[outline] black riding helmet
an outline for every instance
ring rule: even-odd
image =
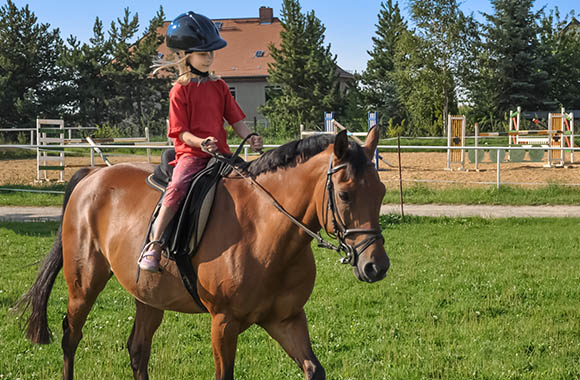
[[[212,51],[220,49],[226,46],[227,42],[222,39],[216,26],[210,19],[200,14],[190,11],[180,15],[172,21],[168,28],[166,36],[166,43],[167,47],[173,50],[182,50],[187,53]]]

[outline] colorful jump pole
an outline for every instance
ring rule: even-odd
[[[334,117],[334,112],[325,112],[324,115],[324,120],[325,132],[328,132],[335,133],[335,128],[333,123]]]
[[[370,131],[372,127],[376,126],[378,123],[378,112],[374,111],[376,112],[368,112],[368,130]],[[379,169],[379,156],[378,149],[376,149],[375,152],[375,165],[377,172]]]

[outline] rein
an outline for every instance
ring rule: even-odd
[[[329,209],[332,216],[333,229],[334,235],[328,234],[336,238],[340,244],[336,245],[324,239],[319,232],[314,232],[288,212],[284,208],[274,197],[273,195],[252,177],[248,175],[234,164],[234,160],[238,155],[242,147],[250,137],[257,134],[251,132],[242,142],[233,156],[229,159],[218,153],[212,154],[215,158],[231,167],[238,175],[247,181],[261,192],[268,198],[275,208],[288,218],[294,224],[304,231],[309,236],[317,241],[318,247],[329,249],[339,253],[343,251],[346,255],[339,260],[343,264],[351,264],[353,267],[357,265],[359,256],[371,245],[378,239],[383,239],[381,229],[347,229],[343,220],[337,211],[334,187],[332,180],[332,175],[345,168],[348,164],[342,164],[335,167],[332,166],[334,154],[330,155],[329,166],[327,171],[326,190],[322,202],[324,203],[327,192],[328,194],[328,206],[324,218],[324,222],[326,225]],[[346,243],[346,238],[357,234],[369,234],[370,236],[354,246]]]

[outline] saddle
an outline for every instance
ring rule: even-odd
[[[231,164],[212,157],[206,167],[196,174],[176,215],[163,234],[161,241],[168,258],[175,261],[180,271],[185,286],[198,305],[205,309],[199,298],[196,288],[197,274],[192,266],[191,259],[196,253],[212,209],[217,184],[221,178],[228,175],[232,170]],[[163,152],[161,158],[161,164],[155,167],[154,171],[146,180],[147,184],[162,193],[150,220],[144,245],[150,241],[153,225],[158,215],[165,194],[165,190],[171,179],[174,167],[168,164],[175,159],[175,151],[171,149]],[[235,163],[244,163],[242,159],[235,156]]]

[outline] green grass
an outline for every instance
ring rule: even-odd
[[[315,249],[318,272],[316,287],[306,308],[314,350],[325,367],[328,379],[405,379],[580,379],[580,238],[576,232],[580,219],[459,219],[406,217],[404,223],[396,216],[384,216],[382,220],[392,266],[387,278],[377,284],[364,284],[355,279],[350,268],[340,265],[332,252]],[[5,243],[0,255],[3,266],[0,284],[0,379],[59,379],[62,364],[60,324],[66,309],[66,293],[62,275],[58,278],[49,303],[49,320],[55,334],[55,342],[47,346],[33,346],[26,341],[18,328],[18,321],[8,310],[33,281],[38,263],[51,245],[57,223],[2,223],[0,227],[0,240]],[[79,379],[131,379],[128,355],[124,347],[131,328],[134,305],[126,292],[112,279],[94,307],[84,330],[85,336],[78,349],[76,373]],[[153,379],[195,378],[209,379],[214,377],[209,332],[209,317],[166,313],[165,320],[155,337],[150,369]],[[258,328],[253,327],[240,336],[236,362],[236,379],[302,379],[303,375],[273,340]]]
[[[56,192],[64,192],[66,185],[64,184],[54,184],[52,185],[33,186],[27,185],[6,185],[0,186],[0,206],[35,206],[39,207],[44,206],[62,206],[64,195],[59,193],[42,193],[22,191],[14,191],[18,190],[47,191]]]
[[[455,187],[436,189],[421,184],[417,184],[403,189],[403,198],[405,203],[414,204],[471,204],[494,205],[580,205],[580,188],[553,184],[538,188],[530,188],[510,186],[501,186],[498,190],[495,186],[474,188],[464,187]],[[396,186],[391,184],[382,203],[400,203],[398,184]]]
[[[419,184],[404,189],[404,202],[408,204],[455,204],[510,205],[580,205],[580,188],[552,184],[541,188],[528,188],[509,186],[502,186],[499,190],[493,186],[480,188],[453,187],[440,189],[436,189]],[[12,185],[0,187],[0,206],[61,206],[63,201],[63,194],[44,194],[1,190],[13,188],[22,189],[64,191],[65,185],[56,185],[40,187],[36,186]],[[399,190],[391,184],[382,203],[399,203]]]

